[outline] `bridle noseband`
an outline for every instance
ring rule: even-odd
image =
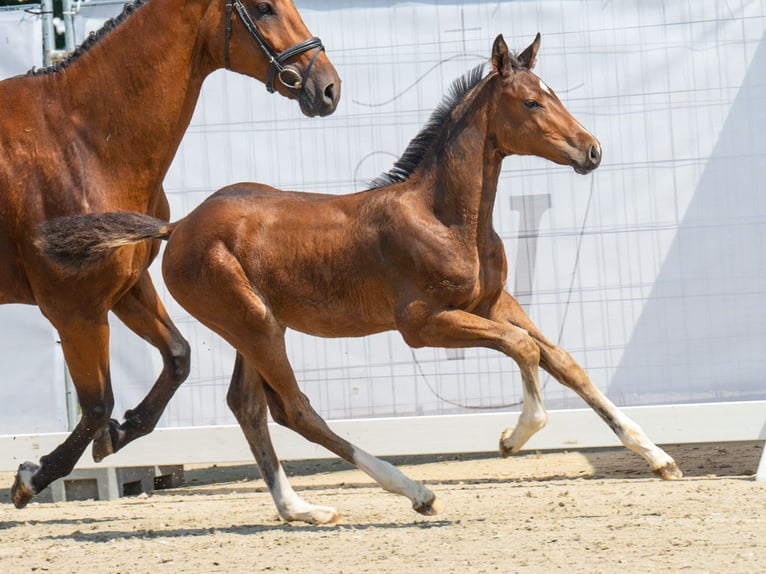
[[[320,52],[325,50],[321,40],[316,36],[303,41],[279,53],[271,46],[245,8],[240,0],[227,0],[226,10],[225,61],[226,69],[230,69],[230,61],[229,48],[231,32],[232,8],[236,11],[248,31],[254,38],[269,60],[270,66],[266,87],[270,93],[274,93],[274,82],[277,77],[285,87],[298,91],[302,90],[314,64]],[[289,59],[313,49],[315,50],[302,77],[296,70],[283,66]]]

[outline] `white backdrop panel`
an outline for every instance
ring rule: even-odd
[[[766,263],[761,245],[766,225],[766,201],[757,186],[766,154],[758,129],[764,125],[765,1],[680,0],[675,2],[530,1],[510,2],[358,2],[305,0],[296,2],[312,32],[321,36],[344,81],[342,103],[334,116],[321,119],[303,119],[294,103],[268,94],[260,83],[225,71],[208,78],[195,114],[166,182],[174,219],[186,214],[217,188],[241,180],[255,180],[290,189],[343,193],[354,191],[390,166],[427,119],[453,79],[487,58],[492,40],[501,31],[511,46],[522,50],[540,30],[543,38],[537,72],[557,91],[567,106],[603,142],[604,160],[600,170],[586,177],[533,158],[508,158],[501,178],[494,219],[512,261],[509,285],[547,335],[567,348],[615,402],[626,405],[766,398],[763,372],[766,352]],[[491,408],[513,410],[522,393],[514,363],[489,351],[410,350],[395,333],[361,339],[323,340],[291,333],[288,346],[298,378],[317,409],[328,418],[449,414]],[[168,308],[194,349],[192,374],[171,404],[161,424],[178,426],[234,423],[224,403],[234,351],[165,296]],[[158,354],[116,324],[112,350],[117,412],[137,404],[161,368]],[[545,400],[553,408],[582,407],[579,398],[543,376]],[[85,3],[76,24],[82,33],[96,28],[120,7],[89,8]]]
[[[27,13],[21,8],[0,9],[0,79],[18,75],[24,73],[33,67],[40,67],[42,63],[42,30],[39,18]]]

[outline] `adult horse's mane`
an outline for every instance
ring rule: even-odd
[[[118,15],[106,21],[102,27],[96,32],[91,32],[82,43],[63,59],[58,62],[42,68],[33,68],[26,74],[31,75],[44,75],[54,73],[66,67],[70,64],[97,42],[124,21],[141,7],[150,0],[136,0],[125,5],[122,12]]]
[[[400,158],[389,171],[382,174],[373,180],[369,185],[368,189],[374,189],[405,181],[411,175],[421,162],[426,152],[438,138],[446,121],[452,112],[463,100],[468,93],[479,84],[484,77],[484,62],[453,81],[445,97],[433,112],[426,124],[421,130],[410,142]],[[515,69],[527,69],[515,54],[510,54],[510,64]]]

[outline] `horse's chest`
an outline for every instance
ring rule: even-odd
[[[498,288],[502,289],[502,285],[499,281],[499,275],[487,267],[475,252],[472,257],[451,258],[445,257],[442,264],[432,270],[432,276],[427,288],[429,295],[433,298],[441,300],[444,304],[469,311],[483,300],[497,292]]]

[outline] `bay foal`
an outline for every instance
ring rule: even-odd
[[[418,513],[434,514],[440,506],[432,491],[335,434],[313,409],[299,387],[285,351],[285,328],[324,337],[354,337],[396,329],[412,347],[489,347],[510,356],[520,365],[525,404],[516,427],[501,434],[501,455],[516,453],[547,420],[538,382],[538,365],[579,394],[609,425],[628,448],[645,457],[653,471],[666,479],[681,475],[673,460],[653,443],[596,388],[571,356],[544,337],[505,288],[507,265],[503,244],[492,225],[492,214],[502,159],[510,154],[534,154],[586,174],[598,167],[601,159],[600,143],[569,114],[553,91],[533,73],[540,36],[518,56],[510,53],[501,35],[494,42],[488,76],[479,68],[457,81],[452,92],[390,172],[377,180],[374,189],[342,196],[289,192],[254,183],[242,183],[221,189],[183,219],[171,225],[139,214],[115,213],[50,222],[43,233],[45,252],[65,265],[84,270],[88,260],[110,259],[119,245],[155,238],[168,239],[162,269],[168,288],[182,306],[238,349],[228,400],[248,440],[282,518],[323,524],[339,518],[336,509],[309,505],[291,489],[272,446],[267,427],[267,405],[274,419],[359,467],[389,491],[407,496]]]

